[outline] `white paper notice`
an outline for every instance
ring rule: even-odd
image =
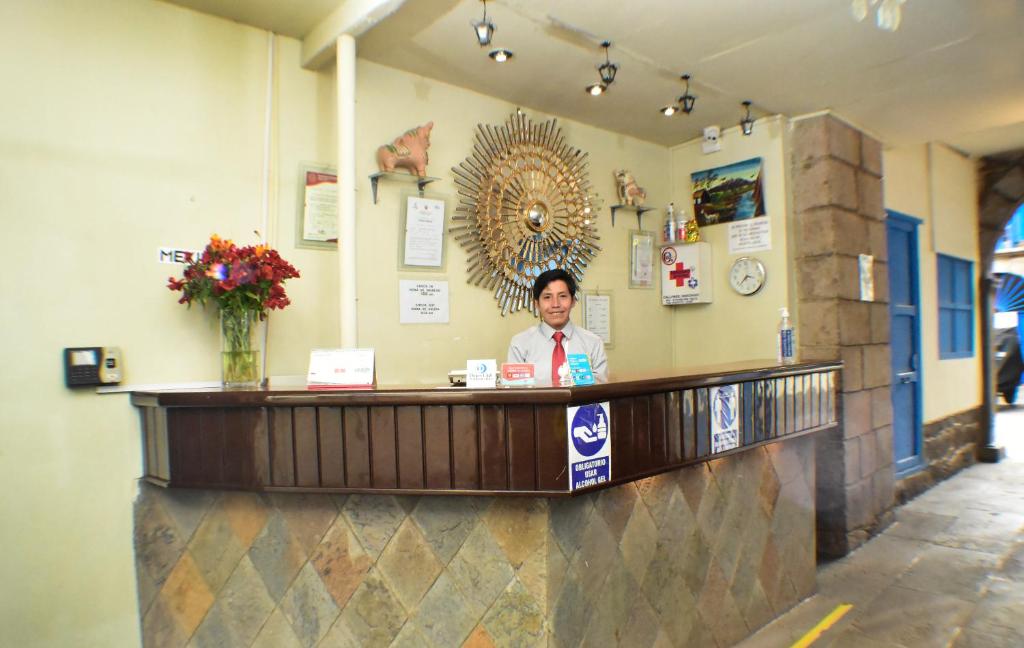
[[[440,267],[442,263],[444,215],[445,205],[444,201],[419,197],[408,197],[404,246],[404,264],[410,266]]]
[[[400,280],[400,324],[416,324],[449,323],[449,292],[448,281],[428,281]]]
[[[585,295],[585,328],[601,338],[605,344],[611,344],[611,298],[606,295]]]
[[[760,217],[746,220],[736,221],[729,223],[729,254],[767,250],[771,250],[771,231],[769,217]]]
[[[335,175],[311,171],[307,171],[305,183],[303,233],[304,240],[317,241],[337,241],[338,237],[337,230],[338,217],[337,206],[337,180]]]
[[[874,301],[873,264],[873,255],[859,254],[858,261],[860,285],[860,299],[863,301]]]

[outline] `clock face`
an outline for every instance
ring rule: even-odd
[[[755,294],[763,287],[766,277],[765,267],[761,261],[751,257],[741,257],[734,262],[730,271],[729,278],[730,286],[741,295],[747,296]]]

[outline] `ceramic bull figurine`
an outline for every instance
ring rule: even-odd
[[[616,180],[618,196],[620,204],[636,207],[643,207],[646,197],[646,191],[637,185],[635,180],[628,170],[615,170],[614,175]]]
[[[424,125],[408,130],[391,143],[380,146],[377,151],[377,160],[380,171],[385,172],[391,172],[398,168],[405,168],[411,173],[421,177],[426,176],[426,167],[428,163],[428,149],[430,145],[430,135],[433,125],[432,121]]]

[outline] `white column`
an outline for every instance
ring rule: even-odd
[[[340,282],[340,320],[341,346],[348,348],[358,346],[357,323],[356,262],[356,220],[355,117],[356,47],[354,36],[342,33],[336,40],[337,127],[338,143],[338,200],[339,236],[338,251]]]

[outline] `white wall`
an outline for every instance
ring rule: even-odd
[[[980,330],[975,319],[974,357],[962,359],[940,359],[938,345],[937,252],[970,260],[974,263],[974,289],[976,294],[979,275],[976,163],[940,143],[884,150],[883,154],[885,207],[923,220],[919,233],[923,419],[927,423],[980,405],[982,400]]]
[[[786,161],[787,139],[787,119],[777,116],[758,120],[751,136],[743,136],[737,126],[722,131],[720,151],[708,155],[701,152],[701,139],[672,148],[673,198],[677,206],[685,206],[688,217],[693,215],[691,173],[734,163],[756,157],[762,157],[766,212],[770,222],[772,248],[767,251],[738,254],[729,254],[727,223],[701,228],[702,238],[712,244],[713,285],[714,299],[712,304],[673,306],[676,364],[682,366],[705,365],[762,358],[775,363],[779,308],[788,307],[794,312],[790,299],[792,291],[787,230],[791,221]],[[754,256],[766,264],[767,280],[763,289],[753,296],[744,297],[737,294],[728,286],[728,272],[733,261],[741,256]]]
[[[141,467],[137,416],[125,395],[99,396],[88,390],[70,391],[63,386],[60,349],[73,345],[121,345],[128,383],[218,379],[217,341],[212,314],[180,306],[163,284],[176,267],[156,263],[158,246],[200,247],[212,232],[250,243],[259,224],[267,33],[157,2],[104,0],[82,3],[42,1],[0,3],[0,76],[4,81],[4,99],[0,107],[0,227],[8,270],[0,275],[5,302],[0,309],[0,327],[8,341],[8,369],[0,373],[0,519],[0,580],[0,646],[133,646],[139,641],[133,554],[132,504]],[[274,213],[291,223],[295,200],[293,177],[299,159],[331,159],[333,137],[318,112],[325,85],[321,76],[298,69],[298,42],[280,39],[276,160],[282,172]],[[309,345],[336,343],[337,309],[320,309],[315,300],[336,291],[332,255],[293,250],[291,231],[281,231],[273,241],[304,273],[288,287],[296,305],[274,322],[271,362],[304,356]]]

